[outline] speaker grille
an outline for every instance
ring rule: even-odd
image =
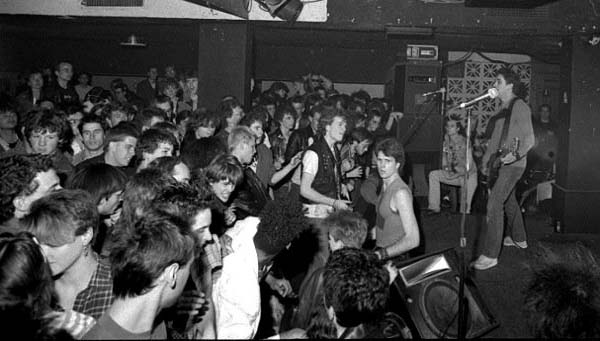
[[[488,16],[495,17],[506,17],[529,18],[545,19],[549,18],[549,7],[545,6],[530,9],[512,8],[489,8],[487,11]]]
[[[144,3],[144,0],[82,0],[81,5],[88,7],[143,7]]]

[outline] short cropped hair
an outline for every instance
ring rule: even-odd
[[[337,211],[332,213],[322,222],[323,226],[327,226],[330,236],[332,236],[335,241],[342,241],[346,247],[350,247],[361,248],[366,239],[367,233],[367,222],[359,213],[344,211]]]
[[[97,164],[91,164],[77,171],[68,181],[67,188],[74,189],[80,189],[84,190],[90,194],[93,202],[98,205],[102,199],[106,199],[116,192],[124,190],[128,178],[126,174],[117,168],[105,163],[99,163]]]
[[[60,246],[74,241],[76,237],[84,234],[91,228],[95,237],[99,221],[99,216],[96,205],[92,200],[90,194],[82,190],[71,190],[63,189],[50,194],[33,202],[31,206],[29,214],[22,218],[21,222],[24,229],[31,232],[36,236],[40,243],[52,246]]]
[[[109,128],[107,123],[105,119],[103,119],[99,116],[94,114],[84,114],[84,115],[78,127],[79,132],[80,131],[81,133],[85,124],[95,123],[99,124],[105,133],[107,132]]]
[[[374,139],[373,135],[365,128],[355,128],[354,130],[353,128],[349,135],[349,140],[352,141],[350,142],[355,141],[359,143],[365,141],[371,141],[371,143]]]
[[[250,127],[253,123],[258,122],[264,127],[262,128],[266,127],[265,117],[263,113],[261,111],[257,111],[253,110],[249,114],[245,115],[243,119],[240,122],[240,126]]]
[[[132,222],[131,228],[118,233],[125,233],[124,238],[117,238],[110,253],[111,270],[113,279],[113,292],[116,298],[136,297],[144,294],[152,289],[156,281],[167,267],[176,263],[182,268],[193,258],[195,245],[194,238],[186,221],[176,216],[161,212],[150,210],[143,216]]]
[[[256,247],[264,252],[268,255],[276,255],[281,251],[299,235],[302,231],[306,230],[309,226],[308,220],[304,215],[301,203],[298,201],[287,199],[273,201],[268,201],[259,214],[260,222],[257,228],[257,232],[254,237],[254,243]]]
[[[385,156],[394,158],[396,162],[400,164],[399,170],[403,168],[405,163],[405,154],[403,146],[394,138],[387,138],[377,143],[374,151],[376,156],[381,151]]]
[[[254,145],[256,141],[256,137],[252,131],[248,127],[244,126],[236,126],[231,132],[228,137],[228,147],[230,152],[238,146],[243,143],[250,145]]]
[[[372,252],[356,248],[343,248],[332,253],[328,260],[323,273],[323,283],[325,302],[326,307],[332,306],[335,312],[337,323],[342,326],[347,328],[377,320],[384,312],[389,293],[389,274],[380,264],[376,255]]]
[[[132,137],[138,139],[140,134],[137,128],[132,123],[128,122],[121,122],[109,130],[106,137],[105,142],[105,152],[110,144],[110,143],[115,142],[122,142],[128,137]]]
[[[166,113],[162,110],[158,108],[153,107],[149,107],[144,109],[137,115],[135,120],[138,122],[138,125],[140,129],[144,126],[149,126],[151,121],[155,117],[161,118],[162,120],[166,120],[167,118]]]
[[[13,155],[6,157],[0,158],[0,188],[0,224],[10,219],[14,216],[15,209],[13,201],[16,197],[30,195],[35,192],[39,185],[34,179],[38,173],[47,171],[52,168],[51,156],[39,155]]]
[[[230,182],[236,186],[238,186],[243,182],[244,175],[242,166],[236,157],[228,154],[220,154],[205,168],[205,175],[209,183],[216,183],[225,180]]]
[[[211,112],[207,111],[201,111],[195,110],[189,117],[189,122],[187,128],[189,132],[194,132],[200,127],[207,127],[212,126],[216,128],[219,124],[219,120],[215,114]]]
[[[144,152],[148,153],[152,153],[158,148],[160,143],[164,143],[172,145],[174,150],[178,145],[177,141],[173,135],[165,131],[157,129],[152,129],[147,130],[142,133],[136,145],[136,152],[139,158],[142,158]]]
[[[328,126],[332,124],[335,118],[336,117],[340,117],[346,121],[347,119],[347,115],[342,111],[337,110],[324,107],[321,113],[321,117],[319,121],[318,132],[324,136],[326,131],[326,126]]]

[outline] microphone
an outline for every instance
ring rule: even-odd
[[[467,102],[461,103],[458,107],[462,109],[463,109],[476,103],[487,98],[496,98],[498,95],[498,90],[494,88],[490,88],[487,92],[487,93],[478,97]]]
[[[436,94],[442,94],[446,92],[445,86],[435,91],[424,93],[423,92],[422,96],[425,97]]]

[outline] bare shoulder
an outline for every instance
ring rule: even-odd
[[[394,193],[390,202],[390,207],[393,212],[397,212],[398,209],[412,207],[412,199],[413,201],[412,195],[409,189],[404,186]]]

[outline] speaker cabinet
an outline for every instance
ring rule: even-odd
[[[451,248],[437,253],[426,255],[399,267],[399,275],[392,287],[390,300],[391,304],[390,309],[404,318],[414,338],[458,338],[459,280],[456,252]],[[472,338],[479,337],[487,333],[499,325],[487,308],[473,281],[465,280],[465,296],[467,301],[466,338]]]

